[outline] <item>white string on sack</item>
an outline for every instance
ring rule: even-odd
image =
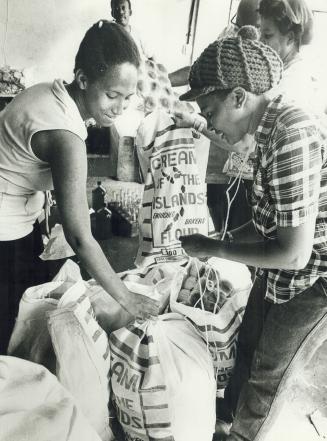
[[[199,267],[196,258],[190,258],[190,263],[193,263],[196,268],[198,277],[198,281],[200,294],[200,298],[194,305],[195,308],[200,300],[201,302],[201,309],[205,312],[203,301],[203,297],[206,291],[207,283],[211,273],[211,270],[215,274],[217,285],[217,296],[214,308],[214,315],[218,312],[217,310],[220,298],[219,278],[219,274],[217,270],[213,267],[209,267],[209,269],[206,273],[206,277],[205,290],[203,291],[201,285]],[[212,356],[210,351],[210,347],[213,343],[215,349],[215,353],[218,354],[217,342],[214,340],[209,343],[208,328],[208,323],[204,323],[205,331],[206,347],[209,355],[212,360]],[[214,373],[216,384],[218,379],[218,368],[214,366]]]
[[[236,176],[228,187],[226,191],[227,203],[227,211],[225,223],[223,233],[221,239],[222,240],[224,240],[227,232],[228,223],[230,214],[230,211],[232,204],[236,197],[239,189],[246,163],[248,159],[250,152],[249,150],[242,161],[242,165]],[[229,193],[235,184],[237,181],[237,185],[236,190],[232,198],[231,200],[230,198],[230,193]]]
[[[216,300],[213,313],[215,314],[217,310],[220,298],[219,279],[219,275],[217,270],[211,267],[207,268],[205,273],[206,275],[206,279],[204,287],[204,290],[202,289],[200,273],[198,263],[196,258],[190,258],[190,263],[193,263],[196,269],[197,273],[197,281],[199,288],[199,292],[200,296],[199,300],[195,303],[193,307],[196,307],[200,301],[202,311],[205,311],[205,307],[204,305],[203,298],[207,290],[207,285],[208,281],[211,282],[209,278],[212,271],[214,274],[216,279],[217,293]],[[203,325],[205,326],[206,340],[207,351],[210,353],[210,346],[208,334],[208,322]]]

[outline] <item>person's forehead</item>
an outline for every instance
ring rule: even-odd
[[[129,7],[129,4],[127,0],[114,0],[112,4],[113,7],[117,7],[122,6]]]

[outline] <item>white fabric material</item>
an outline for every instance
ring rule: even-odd
[[[323,91],[325,90],[324,86],[313,73],[311,64],[303,57],[298,54],[291,62],[285,65],[282,78],[278,85],[267,93],[268,96],[272,98],[278,95],[283,95],[285,102],[293,103],[302,108],[308,112],[318,115],[322,114],[327,104],[326,101],[326,95]]]
[[[57,365],[56,374],[60,382],[71,392],[84,415],[100,436],[102,441],[109,441],[114,438],[109,427],[109,413],[108,409],[109,397],[109,383],[110,355],[108,338],[93,316],[93,310],[89,299],[85,293],[85,287],[81,280],[67,291],[59,301],[57,309],[49,313],[48,324],[52,342],[56,355]]]
[[[136,323],[110,334],[110,347],[112,352],[111,379],[112,390],[119,420],[129,440],[148,441],[152,440],[199,441],[212,441],[215,421],[215,383],[212,363],[205,344],[188,323],[179,314],[167,314],[159,317],[158,321],[148,321],[141,324]]]
[[[88,284],[82,280],[78,266],[71,261],[67,261],[52,282],[30,288],[24,293],[20,303],[18,317],[10,340],[8,354],[42,364],[58,376],[60,381],[72,394],[80,409],[92,426],[100,436],[102,441],[109,441],[113,438],[109,425],[109,389],[108,382],[110,363],[110,355],[107,335],[101,328],[93,316],[93,309],[91,305],[91,299],[94,295],[93,291],[88,289]]]
[[[57,379],[42,366],[15,357],[0,356],[0,441],[57,441],[61,440],[70,441],[102,441],[76,405],[72,396],[60,384]]]
[[[12,194],[8,193],[15,187],[7,181],[5,181],[0,177],[0,241],[15,240],[26,236],[32,232],[34,223],[41,213],[44,205],[45,199],[44,193],[40,191],[22,194]],[[13,190],[19,192],[20,188],[18,188]]]
[[[142,173],[145,178],[145,185],[142,203],[142,208],[139,214],[139,222],[140,244],[136,259],[136,266],[148,266],[154,263],[161,263],[169,261],[185,261],[185,256],[179,240],[179,235],[201,234],[208,235],[208,210],[206,202],[206,187],[200,176],[198,162],[191,128],[177,128],[170,115],[163,111],[158,109],[147,116],[139,127],[136,142],[138,156]]]
[[[56,224],[51,230],[49,239],[42,254],[39,257],[43,260],[54,260],[67,258],[75,255],[75,253],[70,246],[66,240],[64,233],[63,228],[61,224]]]
[[[86,128],[75,103],[66,90],[62,80],[56,80],[52,83],[44,83],[33,86],[20,93],[0,114],[0,240],[13,240],[23,237],[32,231],[32,226],[43,209],[44,200],[37,192],[53,189],[51,170],[48,163],[42,161],[35,156],[31,147],[31,140],[34,134],[40,131],[53,130],[66,130],[72,132],[84,141],[87,136]]]

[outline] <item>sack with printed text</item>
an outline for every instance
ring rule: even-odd
[[[59,380],[74,397],[77,404],[86,417],[103,441],[110,441],[113,437],[109,424],[109,413],[108,409],[109,395],[108,375],[110,360],[108,337],[95,319],[92,304],[98,304],[87,282],[83,281],[77,264],[68,259],[53,280],[54,281],[27,289],[20,302],[17,320],[9,343],[8,354],[42,364],[55,373]]]
[[[159,110],[152,113],[145,118],[139,128],[136,143],[139,160],[145,182],[142,205],[139,217],[140,244],[136,260],[137,266],[146,266],[156,263],[186,260],[179,239],[179,235],[189,235],[197,233],[208,235],[208,212],[206,200],[206,187],[200,176],[191,129],[177,128],[172,118],[166,113]]]
[[[155,321],[136,322],[111,334],[110,339],[111,363],[111,379],[112,395],[118,418],[128,441],[158,441],[163,440],[186,441],[211,441],[215,425],[215,381],[212,361],[204,341],[194,330],[192,326],[178,314],[164,314]]]
[[[239,329],[252,285],[250,273],[246,265],[218,258],[211,258],[206,262],[202,262],[195,258],[191,258],[185,269],[186,270],[180,291],[173,291],[170,302],[170,311],[182,314],[202,337],[209,347],[213,360],[218,388],[224,388],[227,384],[228,380],[232,373],[235,364],[237,339]]]

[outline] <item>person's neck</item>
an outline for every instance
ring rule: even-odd
[[[253,135],[256,131],[261,121],[268,104],[272,100],[265,95],[266,94],[262,94],[253,97],[253,104],[252,102],[253,109],[251,113],[250,111],[250,114],[247,133]]]
[[[73,81],[73,82],[65,86],[68,93],[75,103],[83,120],[85,121],[89,118],[88,113],[85,107],[84,101],[81,90],[77,85],[75,81]]]
[[[130,33],[131,31],[131,24],[130,26],[129,22],[125,25],[121,25],[126,31]]]

